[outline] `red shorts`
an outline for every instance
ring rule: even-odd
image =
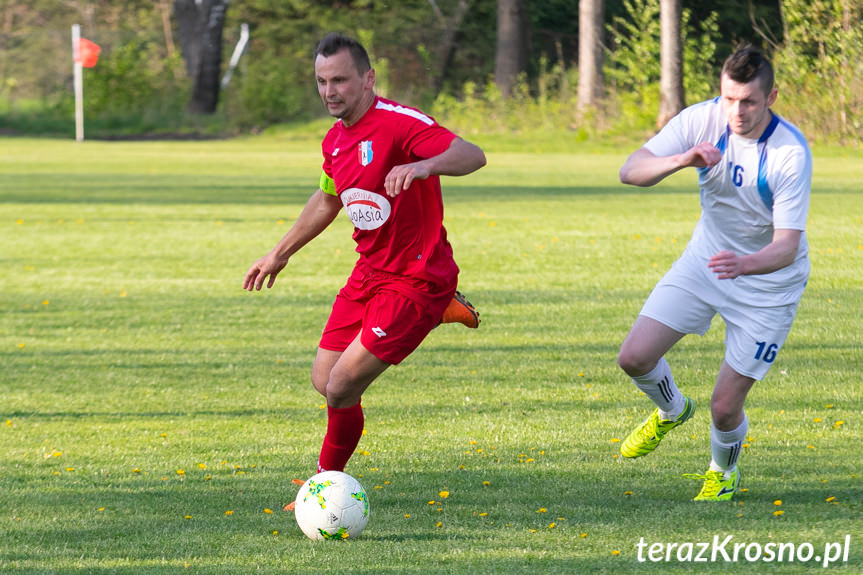
[[[456,290],[456,282],[449,288],[441,290],[425,281],[374,270],[358,264],[336,297],[331,314],[322,335],[319,347],[332,351],[344,351],[360,332],[362,345],[378,359],[391,364],[398,364],[417,348],[430,331],[438,325]]]

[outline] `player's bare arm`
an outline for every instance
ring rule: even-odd
[[[270,252],[253,264],[244,278],[243,289],[250,291],[255,290],[261,290],[265,280],[269,277],[266,287],[271,289],[277,276],[287,264],[291,256],[322,232],[334,220],[342,206],[341,201],[336,197],[325,193],[320,189],[311,196],[297,220],[288,232]]]
[[[631,154],[621,168],[619,173],[620,181],[625,184],[646,187],[652,186],[658,183],[668,176],[686,167],[693,167],[697,168],[712,167],[720,161],[722,155],[717,148],[710,143],[704,142],[696,145],[684,153],[667,156],[656,156],[646,148],[642,147]]]
[[[775,229],[772,242],[757,252],[749,255],[738,255],[731,251],[725,250],[714,255],[708,262],[708,267],[717,274],[718,279],[732,279],[741,275],[757,275],[771,273],[787,266],[794,262],[798,250],[801,234],[801,230],[783,229]]]
[[[484,152],[477,146],[460,138],[456,138],[444,152],[436,156],[413,163],[394,166],[385,179],[385,187],[387,194],[391,197],[396,197],[402,190],[407,190],[415,179],[425,179],[432,175],[461,176],[469,174],[483,167],[486,163]]]

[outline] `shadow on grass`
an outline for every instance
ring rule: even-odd
[[[37,175],[0,175],[0,203],[49,203],[68,204],[87,203],[110,204],[151,204],[155,205],[200,204],[283,205],[291,203],[304,204],[315,188],[310,179],[295,177],[268,177],[177,175],[164,176],[144,174],[41,174]],[[494,197],[496,201],[507,200],[547,199],[591,196],[638,195],[637,189],[621,186],[602,187],[564,186],[527,187],[515,186],[444,186],[445,203],[472,201],[485,197]],[[661,192],[665,194],[694,194],[698,192],[692,187],[665,186]]]

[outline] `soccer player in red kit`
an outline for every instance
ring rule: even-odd
[[[255,262],[244,278],[243,289],[260,290],[265,282],[269,289],[294,253],[322,232],[344,207],[353,224],[359,258],[347,283],[339,292],[322,336],[312,370],[312,384],[327,399],[328,421],[317,469],[342,471],[361,438],[364,420],[360,399],[366,388],[391,365],[401,363],[442,320],[449,306],[466,307],[456,290],[458,270],[442,224],[443,206],[439,175],[459,176],[468,174],[486,165],[483,150],[457,136],[420,111],[377,96],[374,92],[375,73],[365,49],[354,39],[338,34],[327,34],[315,50],[315,73],[319,94],[330,115],[338,119],[321,143],[324,159],[319,189],[312,195],[296,222],[270,253]]]

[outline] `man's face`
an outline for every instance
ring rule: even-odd
[[[725,113],[728,124],[732,132],[738,135],[754,139],[758,138],[771,120],[771,114],[768,108],[776,101],[777,91],[774,87],[768,95],[764,93],[759,79],[757,78],[747,83],[738,83],[723,73],[720,82],[720,88],[722,107]]]
[[[318,90],[322,100],[329,114],[334,117],[341,118],[346,125],[350,125],[356,122],[363,115],[373,99],[374,73],[373,68],[363,74],[359,73],[348,50],[344,49],[328,57],[317,55],[315,62],[315,71]]]

